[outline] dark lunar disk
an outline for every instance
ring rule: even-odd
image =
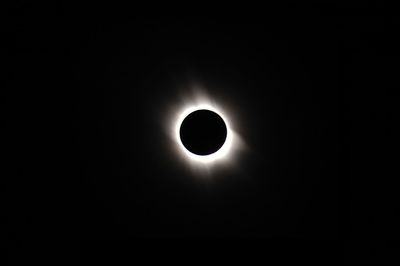
[[[189,114],[183,121],[180,128],[180,138],[185,148],[191,152],[198,155],[208,155],[214,153],[220,149],[226,140],[227,132],[227,128],[223,119],[215,112],[208,110],[198,110]]]

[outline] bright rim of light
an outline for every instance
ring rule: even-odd
[[[233,133],[229,126],[229,122],[224,114],[214,106],[207,104],[200,104],[195,106],[191,106],[185,109],[179,116],[176,122],[175,129],[175,134],[176,140],[180,148],[189,159],[199,162],[204,163],[208,163],[216,161],[225,158],[231,149],[233,140]],[[197,155],[191,152],[185,148],[180,138],[180,128],[183,121],[187,116],[193,112],[199,110],[207,110],[212,111],[216,113],[224,120],[227,130],[227,134],[226,139],[224,143],[220,149],[214,153],[207,155]]]

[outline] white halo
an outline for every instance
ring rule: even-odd
[[[225,158],[231,149],[233,140],[233,133],[229,126],[229,122],[224,114],[219,110],[213,106],[208,104],[201,104],[189,107],[184,110],[179,116],[176,122],[175,129],[175,134],[176,140],[180,148],[189,159],[199,162],[204,163],[208,163],[216,161]],[[191,113],[198,110],[207,110],[212,111],[216,113],[224,120],[227,130],[227,134],[226,139],[224,143],[220,149],[214,153],[207,155],[197,155],[191,152],[185,148],[180,138],[180,127],[184,119]]]

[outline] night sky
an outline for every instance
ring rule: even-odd
[[[3,107],[10,145],[8,158],[13,170],[12,178],[3,180],[6,228],[10,258],[19,258],[19,249],[26,250],[40,238],[57,240],[66,238],[84,246],[96,240],[119,240],[138,241],[163,238],[194,239],[245,239],[323,241],[346,246],[394,236],[389,229],[370,230],[382,225],[380,217],[389,221],[387,225],[395,225],[390,205],[379,205],[372,195],[385,194],[392,203],[392,194],[383,192],[368,174],[387,175],[372,164],[367,152],[380,151],[387,141],[384,137],[380,145],[370,144],[372,136],[389,133],[381,119],[391,118],[391,112],[376,91],[377,87],[394,88],[396,72],[392,66],[399,57],[395,35],[399,21],[382,7],[342,8],[335,6],[284,7],[238,16],[231,13],[225,16],[214,14],[157,15],[131,14],[124,8],[56,6],[43,8],[31,5],[16,4],[9,9],[3,29],[6,37],[5,84]],[[239,150],[224,167],[212,166],[208,174],[190,166],[171,140],[167,126],[173,123],[170,113],[179,111],[183,98],[191,101],[194,91],[201,91],[227,110],[245,147]],[[377,259],[386,252],[378,248],[374,255]],[[345,256],[352,253],[343,248]]]

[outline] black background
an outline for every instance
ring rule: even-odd
[[[346,248],[362,243],[375,251],[363,259],[383,257],[387,250],[376,244],[376,239],[396,238],[395,233],[387,228],[394,224],[393,194],[377,180],[390,172],[377,164],[390,164],[390,160],[372,159],[368,154],[382,154],[389,141],[383,137],[391,132],[386,126],[387,119],[393,119],[389,104],[382,103],[390,88],[394,88],[398,55],[395,33],[399,22],[386,6],[370,6],[357,8],[330,6],[275,7],[238,15],[232,12],[207,14],[145,15],[132,7],[37,6],[17,4],[8,9],[3,29],[6,39],[4,109],[7,139],[11,145],[7,156],[13,173],[4,181],[5,216],[10,258],[18,258],[21,246],[27,249],[39,239],[72,239],[77,246],[99,239],[122,239],[134,241],[149,238],[259,238],[271,240],[322,240],[343,246],[343,254],[355,253]],[[188,168],[171,146],[164,127],[169,109],[179,106],[180,95],[190,96],[190,87],[198,84],[206,90],[207,95],[228,107],[249,150],[241,153],[233,167],[218,171],[205,181]]]

